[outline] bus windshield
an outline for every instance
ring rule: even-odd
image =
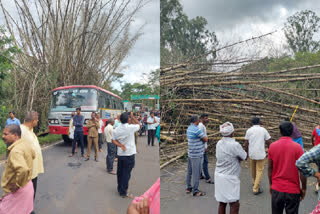
[[[67,111],[75,111],[77,107],[81,107],[81,111],[96,111],[97,109],[98,102],[97,95],[97,91],[96,89],[86,88],[72,88],[70,89],[66,89],[54,91],[52,94],[50,111],[54,112]]]

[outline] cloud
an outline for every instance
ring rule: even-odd
[[[202,0],[200,4],[199,1],[187,0],[180,0],[185,12],[192,18],[198,16],[203,16],[207,19],[211,28],[217,31],[238,27],[236,26],[255,22],[268,22],[279,23],[279,17],[283,22],[284,15],[291,15],[295,12],[301,10],[311,8],[319,11],[319,2],[316,0],[308,0],[304,1],[296,0],[235,0],[227,0],[223,1],[219,0]]]
[[[138,82],[146,83],[147,76],[151,71],[156,69],[160,67],[160,0],[152,0],[139,11],[132,26],[132,30],[135,31],[141,27],[141,25],[144,25],[142,32],[143,32],[142,36],[139,39],[134,46],[129,55],[121,65],[128,67],[127,68],[124,73],[124,77],[122,81],[131,83]],[[113,83],[113,86],[120,90],[120,83]]]
[[[201,16],[207,19],[208,23],[208,29],[215,32],[219,41],[222,46],[264,34],[277,30],[278,32],[259,41],[263,42],[254,44],[250,43],[242,46],[236,46],[241,49],[241,57],[259,52],[261,57],[263,57],[267,54],[272,54],[272,51],[284,51],[284,48],[287,46],[285,37],[282,29],[288,17],[302,10],[313,10],[320,18],[320,5],[318,0],[306,0],[302,1],[298,0],[223,0],[203,0],[199,1],[187,0],[180,0],[184,11],[190,18]],[[320,38],[319,34],[314,37],[316,38]]]

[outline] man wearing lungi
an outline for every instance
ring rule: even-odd
[[[240,144],[233,139],[234,128],[231,122],[227,122],[220,126],[220,132],[223,137],[216,145],[216,158],[215,181],[215,198],[219,203],[219,207],[218,214],[225,214],[226,210],[227,202],[230,206],[230,214],[238,214],[239,212],[240,205],[239,201],[240,197],[240,181],[239,177],[240,173],[240,161],[247,159],[247,154],[244,150]]]
[[[3,190],[4,194],[1,200],[0,205],[0,213],[9,213],[30,214],[33,209],[33,201],[34,191],[32,181],[31,182],[32,177],[33,161],[35,158],[35,152],[32,146],[28,142],[21,139],[21,131],[20,126],[15,124],[11,124],[4,129],[2,137],[4,141],[8,146],[7,153],[8,153],[8,157],[4,171],[1,180],[1,186]]]

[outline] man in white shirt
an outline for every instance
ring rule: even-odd
[[[102,146],[103,142],[102,129],[104,124],[101,118],[100,117],[100,113],[97,113],[96,115],[98,120],[99,120],[100,129],[99,127],[98,132],[98,140],[99,152],[102,152]]]
[[[127,197],[132,198],[133,196],[127,193],[130,178],[132,169],[133,169],[135,162],[136,147],[135,144],[135,137],[134,133],[140,129],[141,125],[133,115],[132,111],[130,116],[132,124],[128,124],[129,116],[128,112],[121,113],[120,119],[121,123],[119,127],[114,130],[112,136],[112,141],[117,147],[118,162],[117,169],[117,181],[118,185],[117,189],[121,197]]]
[[[208,160],[207,151],[208,145],[207,147],[207,142],[205,142],[205,149],[203,157],[203,164],[201,172],[200,179],[206,179],[206,183],[213,184],[214,184],[214,180],[213,182],[209,173],[208,166]],[[206,126],[208,122],[208,114],[204,113],[200,115],[200,122],[198,126],[198,127],[205,135],[208,139],[207,133]],[[203,173],[202,175],[202,171],[203,169]],[[203,175],[204,173],[204,177]]]
[[[106,121],[107,125],[104,130],[104,136],[107,143],[107,147],[108,149],[106,159],[106,164],[107,172],[110,174],[116,175],[116,173],[113,169],[113,167],[114,159],[116,155],[117,149],[116,145],[112,143],[112,135],[113,131],[114,119],[113,118],[109,118],[107,122]]]
[[[156,131],[157,123],[157,121],[154,115],[154,112],[150,112],[150,115],[147,121],[148,127],[148,147],[151,143],[152,146],[154,146],[154,139]]]
[[[257,195],[263,192],[263,191],[259,186],[262,178],[264,167],[264,160],[266,156],[265,145],[266,142],[269,145],[271,138],[271,137],[266,129],[260,126],[260,119],[256,117],[252,119],[252,124],[253,126],[247,130],[245,137],[245,149],[250,159],[251,170],[252,174],[253,184],[253,195]]]

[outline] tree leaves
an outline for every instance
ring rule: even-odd
[[[320,18],[313,11],[309,10],[304,11],[298,12],[291,16],[287,19],[287,23],[285,23],[284,30],[286,38],[288,42],[289,46],[294,53],[301,52],[315,52],[320,50],[320,41],[314,41],[314,35],[318,32],[320,27],[320,22],[319,24]]]
[[[207,24],[207,20],[200,16],[190,19],[188,17],[183,11],[182,7],[178,0],[161,0],[160,20],[161,34],[161,65],[176,64],[192,57],[201,55],[207,52],[217,46],[218,42],[217,38],[214,32],[211,32],[206,28]],[[199,58],[199,61],[203,62],[207,62],[207,57]]]

